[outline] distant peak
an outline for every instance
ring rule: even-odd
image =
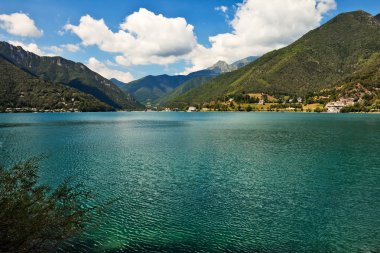
[[[220,60],[219,61],[212,66],[213,67],[208,68],[208,70],[211,70],[216,71],[222,73],[231,71],[230,69],[230,65],[224,61]]]
[[[236,68],[240,68],[245,66],[259,58],[256,56],[250,56],[235,62],[230,65]]]
[[[229,64],[224,61],[220,60],[218,62],[213,65],[214,66],[227,65]]]
[[[347,12],[339,14],[337,17],[353,16],[358,17],[371,17],[373,16],[369,13],[365,11],[361,10],[356,10],[358,11]]]
[[[340,13],[340,14],[336,16],[339,17],[364,17],[362,16],[367,17],[372,17],[372,15],[367,12],[366,12],[362,10],[356,10],[358,11],[353,11]]]
[[[376,25],[377,25],[380,18],[380,17],[376,16],[373,16],[369,13],[362,10],[359,10],[357,11],[342,13],[335,17],[332,21],[340,20],[342,22],[351,22],[355,20],[355,22],[359,22],[363,24]]]
[[[228,66],[228,64],[224,61],[220,60],[217,62],[211,67],[208,69],[215,69],[213,68]]]
[[[360,15],[373,16],[371,14],[363,10],[358,10],[356,11],[348,12],[348,13]]]

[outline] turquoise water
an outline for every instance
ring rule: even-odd
[[[380,115],[341,115],[286,113],[79,113],[75,114],[0,114],[0,164],[8,165],[31,156],[43,154],[49,157],[41,163],[41,180],[53,186],[59,184],[66,177],[73,176],[95,192],[97,200],[120,198],[105,214],[93,218],[97,225],[80,237],[62,246],[61,252],[380,252]]]

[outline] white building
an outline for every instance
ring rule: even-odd
[[[327,104],[326,105],[325,107],[328,113],[340,113],[341,109],[346,106],[344,105],[345,104],[339,101],[337,102],[331,102]]]
[[[349,98],[345,99],[346,98],[341,98],[339,101],[333,102],[328,103],[325,108],[326,108],[327,112],[332,113],[340,113],[340,112],[343,107],[349,106],[353,106],[355,103],[353,98]]]
[[[191,106],[191,107],[188,108],[187,112],[196,112],[197,111],[196,107]]]

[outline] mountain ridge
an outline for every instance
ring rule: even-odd
[[[230,94],[257,92],[272,94],[284,94],[304,96],[310,93],[326,88],[330,88],[337,82],[357,69],[360,62],[368,60],[372,54],[380,51],[380,23],[372,15],[362,11],[355,11],[338,15],[323,25],[307,33],[290,45],[281,49],[272,51],[264,55],[257,60],[235,71],[223,74],[214,78],[205,84],[186,93],[172,100],[171,102],[200,103],[217,99]]]
[[[25,50],[19,46],[14,46],[6,42],[0,42],[0,55],[16,66],[24,71],[29,73],[46,81],[62,84],[92,95],[101,101],[117,109],[132,109],[141,107],[130,94],[126,94],[110,81],[97,73],[91,70],[83,64],[71,61],[59,56],[54,57],[40,56]]]
[[[46,111],[44,110],[53,111],[110,111],[114,109],[112,107],[100,101],[91,95],[79,91],[73,88],[69,87],[63,85],[45,81],[26,72],[16,66],[0,55],[0,111]]]
[[[223,61],[219,61],[212,66],[206,69],[193,72],[186,75],[175,75],[173,76],[164,74],[156,76],[150,75],[123,85],[123,83],[116,79],[114,83],[118,84],[123,91],[130,93],[140,102],[144,103],[151,102],[160,102],[172,96],[171,93],[182,94],[181,91],[188,90],[190,86],[192,88],[200,86],[210,79],[217,76],[222,73],[235,70],[240,66],[244,66],[250,62],[256,60],[258,57],[251,56],[235,62],[230,65]],[[187,83],[189,87],[180,86]],[[179,91],[175,89],[179,87]]]

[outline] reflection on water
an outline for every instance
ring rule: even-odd
[[[69,176],[73,176],[95,192],[99,201],[115,198],[119,199],[105,214],[94,217],[93,222],[99,225],[61,247],[62,252],[342,252],[378,252],[380,237],[380,155],[380,117],[376,115],[342,115],[262,113],[82,113],[78,114],[34,114],[0,115],[0,163],[7,165],[33,155],[47,154],[49,158],[42,162],[41,180],[54,186]]]

